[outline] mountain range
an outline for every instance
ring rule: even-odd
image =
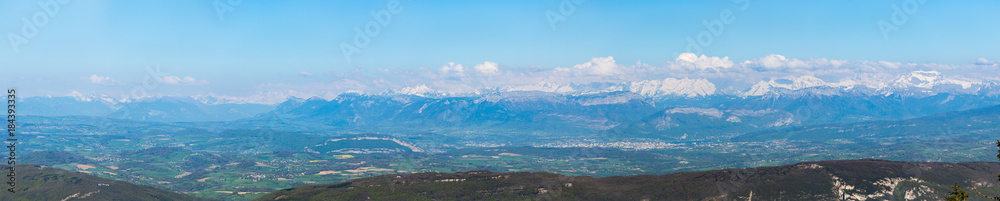
[[[247,104],[209,104],[182,97],[163,97],[144,101],[127,103],[117,108],[95,101],[86,101],[61,97],[46,98],[34,97],[22,102],[24,114],[38,114],[44,116],[80,115],[137,121],[184,122],[195,127],[215,127],[227,129],[271,129],[316,132],[333,129],[367,132],[417,131],[454,132],[461,130],[479,130],[516,135],[530,135],[543,132],[546,136],[587,135],[601,135],[628,138],[651,138],[672,141],[705,140],[730,137],[738,134],[786,127],[887,120],[901,120],[948,112],[1000,105],[1000,96],[985,94],[942,93],[931,95],[918,95],[899,93],[883,94],[841,90],[819,86],[792,90],[777,90],[758,96],[714,95],[688,97],[669,95],[652,97],[628,91],[619,91],[583,94],[562,94],[554,92],[528,91],[495,92],[473,96],[447,97],[434,97],[393,93],[379,94],[345,93],[329,100],[320,98],[300,99],[294,98],[277,105]]]
[[[890,106],[898,107],[914,100],[932,99],[936,101],[942,101],[943,109],[935,112],[954,111],[952,106],[960,103],[943,104],[952,101],[974,103],[983,97],[991,97],[990,103],[997,103],[996,98],[1000,93],[1000,82],[993,80],[974,80],[944,75],[940,72],[917,70],[902,74],[878,77],[853,77],[831,82],[809,75],[767,78],[747,86],[743,86],[733,81],[699,78],[666,78],[662,80],[645,80],[616,83],[610,82],[599,83],[559,84],[545,82],[529,85],[513,85],[479,89],[467,92],[438,91],[424,86],[374,92],[346,91],[334,97],[325,92],[322,98],[315,97],[308,100],[347,101],[356,96],[382,97],[405,103],[415,97],[440,100],[471,99],[479,103],[484,100],[495,103],[499,101],[518,102],[531,99],[538,103],[563,104],[559,102],[572,101],[584,106],[628,103],[632,101],[655,103],[657,110],[685,106],[670,103],[682,102],[696,103],[706,100],[732,99],[729,101],[708,101],[697,107],[711,107],[719,109],[717,104],[723,104],[770,105],[789,99],[809,100],[805,97],[831,97],[831,101],[846,101],[843,106],[865,107]],[[210,94],[190,96],[119,98],[103,94],[85,95],[75,91],[69,95],[60,97],[28,97],[21,101],[24,114],[50,116],[85,115],[168,122],[227,121],[252,117],[292,103],[300,103],[307,101],[290,95],[299,93],[268,92],[263,95],[240,97]],[[906,114],[904,110],[902,116],[883,115],[889,118],[906,118],[936,113],[932,111]],[[880,115],[864,115],[858,116],[847,116],[843,118],[861,118]],[[795,108],[777,108],[780,104],[765,109],[782,109],[788,111]],[[869,105],[851,99],[868,99]],[[978,104],[963,108],[968,109],[986,105]],[[898,99],[893,101],[876,99]]]

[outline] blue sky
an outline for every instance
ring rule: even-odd
[[[588,0],[577,3],[571,0],[453,1],[399,1],[400,9],[361,52],[345,60],[341,43],[353,44],[357,29],[377,20],[370,13],[388,9],[389,0],[363,1],[267,1],[245,0],[220,15],[215,5],[228,1],[71,1],[59,7],[34,37],[19,45],[11,43],[10,34],[20,34],[25,20],[46,11],[36,3],[43,1],[5,1],[0,4],[0,32],[7,36],[0,46],[0,73],[18,75],[18,79],[3,81],[9,85],[23,85],[50,94],[59,94],[71,89],[83,77],[98,75],[129,84],[141,79],[147,66],[157,65],[173,75],[208,81],[215,91],[234,90],[246,85],[303,83],[301,73],[329,75],[356,71],[373,72],[380,68],[418,71],[422,68],[437,68],[452,62],[472,67],[485,61],[498,63],[505,68],[547,68],[570,67],[598,57],[612,56],[618,64],[644,63],[658,65],[673,61],[690,46],[688,39],[710,30],[703,23],[720,19],[721,12],[731,12],[732,19],[701,53],[711,57],[727,57],[735,63],[775,54],[802,59],[817,58],[968,65],[972,59],[983,58],[994,61],[1000,58],[1000,1],[909,1],[901,0],[805,1],[608,1]],[[553,27],[545,12],[560,13],[560,4],[572,4],[575,9]],[[913,13],[903,13],[907,19],[904,23],[893,23],[894,6],[899,6],[916,5]],[[884,35],[878,24],[881,19],[899,29]]]

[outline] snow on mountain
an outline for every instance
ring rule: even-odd
[[[750,90],[741,94],[741,96],[761,96],[766,94],[771,91],[771,90],[772,85],[768,84],[770,83],[763,81],[761,81],[756,84],[753,85]]]
[[[827,82],[823,80],[812,76],[788,77],[781,79],[773,79],[766,81],[760,81],[750,87],[747,91],[739,94],[744,97],[751,96],[761,96],[773,91],[778,88],[792,90],[799,90],[814,87],[827,87],[848,90],[858,87],[864,87],[880,91],[884,94],[891,94],[916,88],[927,94],[934,94],[943,92],[954,93],[958,91],[948,91],[947,89],[935,90],[929,90],[942,85],[954,85],[961,86],[962,89],[969,89],[974,85],[984,85],[984,83],[979,83],[955,79],[950,79],[943,76],[940,72],[934,71],[914,71],[907,74],[901,75],[893,79],[886,77],[857,76],[852,79],[845,79],[839,82]]]
[[[958,79],[947,78],[937,71],[914,71],[902,75],[880,74],[861,74],[831,82],[811,75],[793,76],[788,76],[763,80],[752,85],[748,90],[728,95],[736,95],[744,97],[753,96],[761,96],[771,93],[780,93],[808,89],[812,90],[818,87],[825,89],[824,94],[835,94],[849,90],[866,93],[892,94],[907,91],[912,91],[905,94],[920,95],[943,93],[975,93],[985,86],[986,82],[975,82]],[[704,78],[666,78],[662,80],[645,80],[615,83],[605,83],[601,85],[589,84],[559,84],[547,82],[542,82],[537,84],[499,87],[497,92],[536,92],[579,95],[598,94],[620,91],[633,93],[648,97],[673,96],[694,97],[715,95],[722,93],[715,84]],[[439,95],[450,96],[466,95],[477,96],[490,93],[478,93],[473,94],[465,93],[438,91],[431,89],[425,85],[419,85],[414,87],[407,87],[393,91],[399,94],[425,96],[436,93]],[[934,88],[943,85],[954,85],[954,87]],[[623,102],[629,98],[614,99]],[[916,88],[919,93],[912,93]]]
[[[806,76],[794,77],[787,77],[784,79],[772,79],[768,81],[761,81],[755,84],[747,91],[739,95],[746,97],[747,96],[760,96],[772,91],[773,88],[780,88],[792,90],[798,90],[813,87],[831,87],[838,88],[842,87],[851,88],[857,85],[861,85],[857,82],[849,79],[842,80],[842,82],[830,83],[810,75],[804,75]]]
[[[105,104],[112,105],[116,105],[120,103],[127,103],[135,100],[125,97],[120,97],[116,98],[105,94],[98,93],[90,94],[91,95],[84,94],[78,91],[73,91],[63,97],[71,97],[79,102],[89,102],[96,101],[101,102]],[[47,96],[47,98],[54,98],[51,96]],[[148,96],[144,98],[149,98]]]
[[[953,79],[948,79],[942,76],[940,72],[931,70],[933,71],[914,71],[906,75],[902,76],[893,83],[895,87],[916,87],[929,89],[934,87],[938,85],[951,84],[960,85],[964,89],[970,88],[973,84],[972,82]]]
[[[425,85],[417,85],[419,86],[409,87],[405,87],[401,89],[397,90],[395,90],[395,93],[402,94],[420,96],[425,96],[429,94],[437,92],[434,90]]]
[[[72,97],[77,101],[82,101],[87,102],[92,101],[92,98],[88,97],[77,91],[72,91],[68,96]]]
[[[563,94],[575,94],[580,95],[605,93],[621,91],[626,91],[649,97],[656,96],[674,95],[692,97],[712,95],[716,93],[716,88],[714,84],[705,79],[695,79],[685,78],[681,79],[671,78],[667,78],[662,80],[645,80],[615,84],[602,88],[597,88],[585,85],[557,84],[544,82],[537,84],[529,85],[512,86],[503,91],[510,92],[526,91],[545,92]]]
[[[690,97],[713,95],[716,91],[715,85],[711,82],[705,79],[693,79],[685,78],[681,79],[669,78],[662,80],[650,80],[638,81],[629,83],[628,88],[629,91],[646,96],[679,95]]]

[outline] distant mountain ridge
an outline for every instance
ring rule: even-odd
[[[821,80],[802,78],[795,81],[772,81],[768,92],[753,96],[709,94],[689,95],[661,92],[668,83],[694,84],[707,82],[692,80],[668,80],[619,87],[599,92],[575,93],[550,92],[534,90],[503,90],[473,95],[433,95],[390,93],[371,94],[361,93],[343,93],[331,99],[314,97],[307,99],[292,98],[278,105],[244,104],[231,104],[208,100],[213,97],[162,97],[110,106],[97,99],[43,98],[35,97],[27,99],[25,114],[43,114],[47,116],[81,115],[86,116],[102,116],[135,121],[188,122],[203,125],[209,124],[228,129],[255,128],[297,131],[317,131],[329,129],[354,129],[360,132],[392,132],[395,128],[443,131],[454,130],[488,130],[503,133],[544,133],[551,136],[606,133],[628,137],[648,137],[669,140],[695,140],[725,137],[737,134],[784,127],[886,120],[900,120],[947,112],[991,106],[1000,104],[1000,95],[990,90],[1000,90],[1000,85],[991,82],[973,83],[950,81],[932,72],[921,72],[902,80],[902,84],[882,87],[896,90],[889,93],[880,89],[842,85],[822,84]],[[936,88],[953,86],[956,93],[937,93]],[[958,88],[978,91],[961,92]]]
[[[257,104],[205,104],[190,98],[166,97],[162,97],[157,99],[146,101],[127,103],[108,116],[114,118],[147,121],[177,122],[218,121],[226,121],[247,118],[265,112],[273,110],[272,106]]]
[[[275,105],[290,99],[309,97],[323,97],[330,100],[338,94],[351,93],[363,93],[379,95],[388,95],[392,94],[439,98],[450,97],[471,97],[485,94],[511,92],[537,92],[554,93],[562,95],[582,95],[615,92],[628,92],[651,98],[725,96],[752,97],[772,94],[796,93],[801,90],[814,91],[821,89],[828,95],[848,94],[883,95],[896,94],[921,97],[943,94],[996,95],[1000,94],[1000,80],[988,78],[973,79],[949,75],[933,70],[914,70],[897,74],[870,74],[841,78],[836,81],[825,81],[833,78],[820,78],[810,75],[775,77],[765,77],[752,81],[737,81],[714,78],[666,77],[659,79],[650,79],[614,82],[610,81],[583,83],[557,83],[542,81],[532,84],[516,84],[486,87],[462,91],[439,91],[425,85],[421,85],[362,92],[357,90],[337,91],[321,91],[311,95],[293,90],[260,92],[256,94],[241,96],[221,95],[213,93],[192,95],[187,97],[200,103],[209,105],[230,104],[242,105],[247,104]],[[119,97],[103,94],[85,94],[75,91],[62,97],[84,102],[99,102],[109,105],[116,105],[154,100],[163,97]],[[33,98],[55,98],[51,96]]]
[[[943,94],[921,97],[897,95],[880,95],[852,94],[832,95],[808,92],[750,97],[721,96],[668,98],[658,99],[646,97],[629,92],[611,92],[581,95],[562,95],[554,93],[518,91],[514,92],[500,92],[470,97],[446,97],[440,98],[393,94],[343,94],[331,100],[317,98],[288,101],[276,107],[281,109],[242,121],[251,122],[273,121],[290,122],[300,129],[311,130],[344,128],[365,130],[371,128],[431,129],[438,128],[468,128],[515,132],[529,130],[557,136],[574,133],[608,133],[614,136],[647,137],[677,140],[715,138],[776,128],[837,123],[851,123],[882,120],[900,120],[947,112],[986,107],[1000,104],[1000,97],[963,94]]]
[[[252,117],[258,114],[274,110],[274,106],[261,104],[241,104],[225,103],[211,104],[188,97],[163,97],[146,99],[130,102],[119,102],[93,98],[63,97],[28,97],[18,102],[18,112],[25,115],[46,116],[78,116],[107,117],[143,121],[181,122],[218,121],[228,121]]]

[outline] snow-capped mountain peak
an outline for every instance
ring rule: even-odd
[[[953,84],[962,86],[963,89],[967,89],[971,87],[973,83],[968,81],[959,80],[953,79],[948,79],[942,76],[940,72],[931,70],[932,71],[914,71],[906,75],[902,76],[894,82],[894,86],[899,87],[916,87],[928,89],[932,88],[935,86],[945,84]]]
[[[425,85],[420,85],[416,86],[410,87],[405,87],[401,89],[393,91],[398,94],[402,94],[420,96],[425,96],[429,94],[437,92],[437,91],[432,89]]]
[[[711,82],[705,79],[693,79],[685,78],[681,79],[669,78],[662,80],[648,80],[632,82],[628,84],[628,90],[634,93],[637,93],[646,96],[679,95],[690,97],[713,95],[716,91],[716,86]]]
[[[740,94],[742,96],[759,96],[764,95],[772,91],[773,88],[779,88],[791,90],[797,90],[814,87],[852,88],[860,83],[850,79],[846,79],[839,82],[831,83],[810,75],[804,75],[806,76],[794,77],[787,77],[783,79],[772,79],[768,81],[760,81],[752,86],[748,91]]]
[[[973,85],[986,85],[982,82],[975,82],[957,79],[946,78],[941,72],[935,71],[918,71],[920,70],[897,76],[878,76],[874,77],[870,76],[857,76],[853,78],[841,80],[840,82],[827,82],[823,80],[812,76],[788,77],[781,79],[773,79],[766,81],[759,81],[740,95],[744,97],[751,96],[760,96],[769,93],[778,88],[792,90],[797,90],[814,87],[828,87],[849,90],[858,87],[867,88],[878,91],[883,94],[893,94],[909,90],[908,94],[915,92],[919,94],[956,93],[962,93],[953,89],[934,89],[935,87],[943,85],[954,85],[961,86],[961,89],[969,89],[973,91],[964,91],[964,93],[975,92],[976,89],[972,89]]]

